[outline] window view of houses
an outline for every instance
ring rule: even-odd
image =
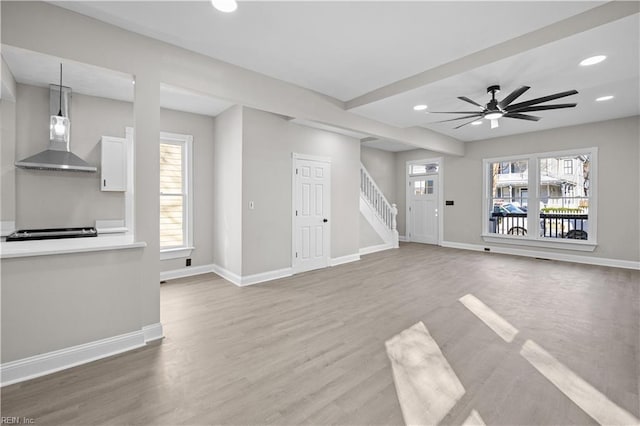
[[[580,239],[589,239],[588,228],[589,200],[592,195],[590,187],[591,159],[590,153],[576,155],[534,157],[489,163],[491,212],[489,216],[489,233],[523,236],[532,235],[533,228],[530,213],[539,212],[539,221],[536,227],[540,237]],[[539,163],[537,176],[531,176],[529,172],[529,164],[534,164]],[[537,193],[528,190],[537,186]]]

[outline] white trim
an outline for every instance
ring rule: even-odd
[[[407,242],[409,241],[406,236],[402,235],[399,235],[399,241],[402,242]]]
[[[246,286],[260,283],[274,280],[278,279],[293,276],[293,271],[291,267],[286,268],[245,276],[242,277],[240,286]]]
[[[5,363],[0,366],[1,387],[42,376],[107,357],[145,346],[145,333],[141,330],[136,331],[87,343]]]
[[[375,208],[371,205],[362,192],[360,192],[359,203],[359,210],[361,214],[367,222],[373,229],[383,242],[393,244],[394,242],[394,233],[392,229],[388,227],[386,223],[382,219]]]
[[[598,192],[597,188],[598,176],[598,147],[585,147],[561,151],[534,153],[529,153],[504,157],[486,158],[482,160],[483,190],[482,206],[483,205],[481,230],[483,240],[496,243],[504,243],[534,247],[555,248],[561,250],[594,251],[597,245],[597,203]],[[560,239],[553,241],[547,238],[537,236],[541,233],[539,221],[535,219],[540,217],[540,159],[544,158],[580,155],[587,153],[591,155],[590,178],[590,195],[585,198],[589,198],[589,225],[588,240],[582,240]],[[490,193],[490,165],[497,162],[510,162],[516,160],[527,161],[529,194],[534,194],[529,200],[529,228],[526,236],[511,237],[507,235],[489,233],[489,221],[490,213],[493,209],[493,200]],[[501,238],[510,241],[500,241]]]
[[[16,230],[15,225],[15,221],[0,221],[0,235],[1,237],[5,237],[7,236]]]
[[[331,267],[340,265],[357,261],[361,260],[360,259],[360,254],[356,253],[357,254],[353,254],[339,257],[335,258],[330,258],[329,262],[329,266],[331,266]]]
[[[213,272],[228,281],[239,287],[247,286],[277,279],[288,277],[293,275],[293,271],[291,267],[244,276],[241,276],[230,271],[218,265],[207,265],[210,266],[211,270],[206,272]]]
[[[292,153],[292,159],[296,159],[307,160],[312,161],[323,162],[331,164],[331,157],[322,156],[318,156],[305,154],[296,153]]]
[[[444,188],[444,157],[437,157],[435,158],[431,158],[406,161],[405,168],[405,232],[408,234],[404,236],[399,241],[409,242],[412,240],[408,235],[410,221],[409,216],[409,200],[411,195],[411,191],[409,186],[409,182],[412,177],[435,175],[438,175],[438,198],[437,202],[438,206],[438,245],[442,245],[444,230]],[[425,163],[438,163],[438,172],[421,175],[410,175],[410,166],[414,164],[422,164]]]
[[[301,273],[312,269],[300,270],[296,255],[297,251],[296,242],[296,200],[297,160],[303,160],[319,162],[328,164],[329,170],[327,182],[329,195],[326,200],[328,224],[325,230],[327,233],[327,242],[326,267],[331,266],[331,237],[332,221],[331,212],[332,184],[332,165],[330,157],[326,157],[303,154],[292,152],[291,155],[292,159],[291,164],[291,196],[291,227],[292,231],[291,236],[291,267],[292,273]]]
[[[185,258],[191,256],[192,250],[193,252],[194,247],[179,247],[177,248],[169,248],[160,250],[160,260],[165,260],[181,258]]]
[[[206,265],[187,267],[179,269],[172,270],[160,272],[160,280],[162,281],[180,278],[203,274],[214,272],[214,265],[210,264]]]
[[[482,235],[483,241],[502,244],[509,244],[533,247],[539,247],[589,252],[593,252],[597,246],[596,242],[591,242],[583,240],[542,238],[536,239],[524,239],[521,237],[509,235],[495,234],[487,234]]]
[[[390,249],[395,248],[393,244],[391,243],[385,243],[387,244],[382,244],[361,248],[359,250],[359,255],[364,255],[373,253]]]
[[[144,337],[145,343],[163,339],[164,337],[162,324],[159,322],[154,324],[143,326],[142,330]]]
[[[164,132],[160,132],[159,144],[166,143],[182,146],[184,149],[184,157],[183,190],[185,206],[185,210],[183,213],[183,222],[184,246],[176,248],[161,249],[161,260],[170,259],[189,256],[191,253],[182,252],[178,253],[176,249],[180,249],[189,250],[193,249],[193,240],[194,242],[193,231],[194,226],[193,217],[194,204],[193,185],[193,136],[191,135]],[[168,253],[175,252],[175,255],[168,254],[162,255],[163,251]]]
[[[241,276],[230,271],[218,265],[212,264],[212,272],[213,272],[228,281],[238,286],[242,286],[242,278]]]
[[[125,217],[124,226],[127,228],[126,235],[134,235],[135,214],[135,199],[134,195],[135,191],[135,157],[134,134],[134,128],[130,127],[126,127],[125,130],[126,147],[127,155],[127,181],[125,194]]]
[[[442,247],[478,251],[485,251],[485,248],[489,248],[491,253],[495,253],[519,256],[550,259],[553,260],[603,266],[640,270],[640,262],[615,259],[594,257],[552,252],[530,250],[493,246],[484,246],[473,244],[443,241]]]

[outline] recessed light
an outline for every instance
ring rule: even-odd
[[[427,109],[428,107],[427,105],[421,104],[413,107],[414,110],[417,111],[423,111]]]
[[[219,11],[223,12],[228,13],[232,12],[236,10],[238,6],[236,1],[234,0],[211,0],[212,5]]]
[[[581,66],[588,66],[597,64],[605,60],[607,56],[603,55],[599,55],[591,57],[582,60],[580,63]]]
[[[603,96],[596,99],[597,102],[607,101],[612,99],[615,97],[611,95],[606,95],[608,96]]]
[[[471,125],[481,125],[482,123],[482,121],[481,120],[477,120],[473,122],[472,121]]]

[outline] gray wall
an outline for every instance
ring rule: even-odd
[[[638,184],[640,180],[639,124],[638,116],[615,120],[548,130],[467,143],[465,157],[444,156],[444,199],[455,201],[455,206],[444,206],[444,241],[483,245],[482,236],[482,162],[484,158],[567,150],[577,148],[598,147],[598,246],[593,253],[580,252],[581,255],[624,260],[639,260],[640,220],[638,214],[640,210],[640,192]],[[400,235],[405,235],[405,195],[400,195],[404,189],[406,160],[440,157],[437,153],[423,150],[396,153],[396,173],[398,197],[398,230]],[[553,248],[543,250],[554,252]]]
[[[134,331],[140,330],[142,318],[140,307],[142,295],[140,289],[142,249],[95,252],[71,255],[60,255],[2,259],[2,319],[1,323],[2,341],[1,363],[8,362]]]
[[[243,276],[291,267],[292,218],[291,214],[292,198],[291,184],[292,153],[331,157],[331,258],[358,253],[359,245],[359,141],[354,138],[293,124],[281,116],[245,107],[243,117],[242,238]],[[255,210],[248,210],[249,201],[255,201]]]
[[[100,190],[100,173],[69,173],[50,171],[16,169],[16,211],[18,228],[41,228],[74,226],[93,226],[96,220],[124,220],[124,192],[104,192]],[[78,94],[73,94],[71,104],[71,129],[70,150],[100,170],[100,136],[125,137],[125,127],[133,125],[133,107],[130,103]],[[40,87],[18,84],[16,100],[16,137],[15,160],[19,160],[47,149],[49,138],[49,89]],[[3,199],[3,204],[11,201]]]
[[[242,275],[242,202],[243,132],[243,107],[235,106],[216,116],[214,129],[213,184],[210,190],[213,196],[213,227],[211,237],[213,241],[213,263],[238,275]]]
[[[214,118],[207,116],[165,109],[161,109],[160,116],[160,127],[162,131],[173,133],[193,135],[193,225],[194,229],[193,238],[194,250],[191,255],[192,267],[211,264],[213,260],[213,235],[214,194],[212,188],[214,177],[214,124]],[[161,271],[175,270],[185,267],[185,258],[161,260]]]
[[[361,146],[361,151],[360,155],[361,161],[387,199],[391,203],[397,203],[397,188],[396,181],[397,177],[396,168],[396,156],[394,152],[385,151],[369,147]]]
[[[15,157],[16,106],[15,102],[7,99],[0,99],[0,120],[1,136],[0,153],[0,220],[5,221],[15,221],[16,202],[15,199],[15,169],[14,165]]]
[[[579,253],[588,256],[626,260],[640,260],[640,223],[639,215],[640,195],[638,185],[640,181],[639,166],[639,116],[568,127],[468,143],[465,157],[445,159],[445,199],[455,200],[455,206],[445,207],[445,240],[465,243],[482,244],[481,234],[482,224],[482,159],[501,156],[565,150],[584,147],[598,147],[598,192],[597,196],[598,212],[598,246],[593,253]]]
[[[378,245],[385,243],[384,242],[369,223],[365,217],[361,213],[359,216],[359,248],[365,248]]]

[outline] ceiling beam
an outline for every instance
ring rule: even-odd
[[[640,2],[630,1],[613,1],[523,35],[506,41],[398,81],[379,88],[350,100],[345,103],[346,109],[351,109],[385,99],[432,83],[518,54],[571,36],[640,12]]]

